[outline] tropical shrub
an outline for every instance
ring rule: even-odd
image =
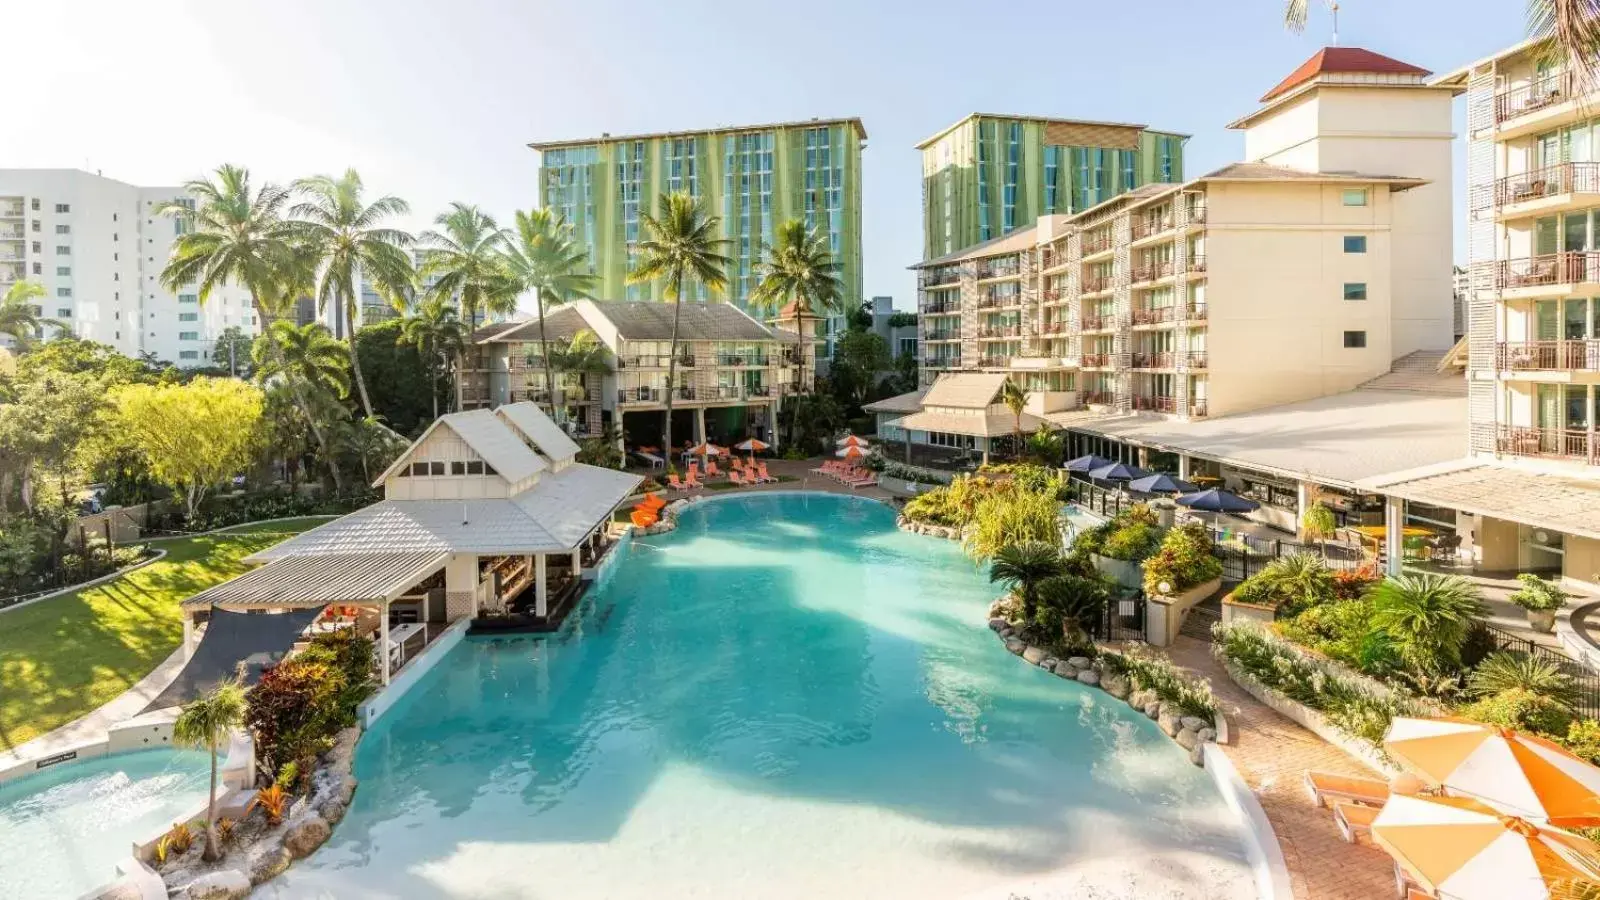
[[[257,760],[267,773],[276,773],[286,763],[295,761],[305,770],[316,755],[331,746],[332,738],[346,718],[340,702],[346,688],[341,670],[329,663],[292,658],[264,672],[260,681],[247,693],[248,710],[245,722],[255,735]]]
[[[1305,540],[1320,541],[1333,537],[1337,530],[1337,519],[1332,510],[1325,504],[1319,502],[1310,504],[1301,517],[1301,533]]]
[[[1539,612],[1559,610],[1564,607],[1570,595],[1554,582],[1543,579],[1533,573],[1522,573],[1517,576],[1517,580],[1522,584],[1521,588],[1509,595],[1507,599],[1526,610]]]
[[[276,826],[281,823],[288,807],[290,796],[281,785],[275,783],[267,787],[258,789],[247,810],[261,809],[266,817],[269,826]]]
[[[1570,710],[1578,698],[1577,688],[1572,678],[1561,672],[1556,665],[1525,653],[1500,650],[1488,656],[1468,675],[1467,690],[1475,697],[1482,698],[1500,694],[1510,690],[1520,690],[1552,701],[1562,707]]]
[[[1561,744],[1575,755],[1600,766],[1600,723],[1592,719],[1587,719],[1571,722]]]
[[[1115,529],[1105,536],[1099,555],[1114,559],[1132,562],[1142,562],[1155,554],[1160,547],[1161,533],[1157,526],[1141,523],[1131,523]]]
[[[1147,595],[1164,593],[1159,589],[1162,584],[1168,585],[1172,593],[1178,593],[1219,578],[1222,572],[1221,562],[1215,557],[1212,538],[1203,523],[1189,522],[1168,531],[1155,554],[1143,563],[1143,586]]]
[[[1333,575],[1333,588],[1334,598],[1340,600],[1349,600],[1363,596],[1381,577],[1375,564],[1369,563],[1357,569],[1336,571]]]
[[[1336,600],[1310,607],[1291,618],[1280,620],[1275,626],[1279,633],[1290,640],[1367,674],[1380,676],[1394,671],[1401,662],[1388,636],[1372,627],[1373,605],[1369,599],[1358,598],[1350,600]]]
[[[194,836],[192,828],[186,823],[179,822],[173,825],[171,829],[158,840],[154,851],[157,864],[166,862],[171,856],[181,856],[188,852],[193,845]]]
[[[1476,586],[1460,577],[1408,573],[1387,578],[1368,591],[1374,606],[1372,626],[1386,634],[1403,660],[1414,669],[1431,672],[1448,672],[1461,668],[1461,651],[1474,624],[1481,620],[1487,612]]]
[[[1132,647],[1120,653],[1105,651],[1100,656],[1102,667],[1113,674],[1126,676],[1135,688],[1154,692],[1162,700],[1176,705],[1186,714],[1198,717],[1215,726],[1218,705],[1208,683],[1191,677],[1165,658],[1152,655]]]
[[[1061,542],[1060,505],[1052,492],[1036,492],[1014,482],[994,485],[976,502],[964,541],[967,554],[977,560],[989,559],[1009,544],[1025,541],[1041,542],[1059,549]]]
[[[1520,688],[1510,688],[1462,708],[1459,712],[1465,717],[1489,724],[1549,735],[1566,735],[1574,717],[1562,704],[1548,697]]]
[[[1003,547],[996,553],[991,564],[989,576],[990,583],[999,583],[1019,594],[1023,602],[1023,618],[1025,623],[1033,623],[1038,607],[1038,590],[1040,582],[1063,573],[1063,564],[1058,547],[1041,541],[1023,540]]]
[[[376,686],[373,679],[374,642],[368,637],[357,635],[352,628],[315,635],[306,649],[296,656],[297,661],[309,664],[321,663],[329,666],[340,674],[340,688],[335,698],[337,727],[342,728],[354,725],[358,708],[371,694]]]
[[[909,500],[901,512],[911,521],[962,528],[974,519],[979,502],[997,489],[995,483],[984,477],[962,475],[954,478],[950,484],[921,494]]]
[[[1335,583],[1333,574],[1321,557],[1310,553],[1298,552],[1278,557],[1267,564],[1258,575],[1280,600],[1279,606],[1289,615],[1331,599],[1335,596]]]
[[[230,843],[236,824],[235,820],[227,817],[220,817],[216,823],[216,830],[219,842],[225,844]]]
[[[1055,628],[1051,635],[1063,635],[1071,642],[1081,644],[1087,640],[1087,632],[1097,620],[1110,598],[1110,590],[1105,581],[1097,577],[1071,574],[1058,574],[1041,582],[1038,587],[1039,614],[1044,615],[1047,610],[1052,614]]]
[[[1309,657],[1292,644],[1249,622],[1215,626],[1213,652],[1270,689],[1323,714],[1332,725],[1347,735],[1365,741],[1381,752],[1381,743],[1394,716],[1432,716],[1436,709],[1396,688],[1376,686],[1334,665]]]
[[[881,473],[889,477],[898,478],[913,484],[936,485],[943,485],[947,483],[924,469],[891,462],[885,462],[879,457],[874,456],[868,458],[867,464],[870,469],[875,458],[881,467]]]

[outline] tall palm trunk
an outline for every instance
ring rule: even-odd
[[[666,407],[663,446],[670,466],[674,456],[674,446],[672,442],[672,419],[680,319],[682,302],[682,279],[681,274],[676,280],[674,294],[674,315],[669,352],[669,369],[666,393]]]
[[[368,392],[361,369],[357,347],[354,322],[354,302],[347,302],[342,304],[343,308],[343,314],[346,324],[346,334],[349,350],[353,378],[357,387],[359,396],[365,415],[370,418],[374,415]]]
[[[426,355],[428,362],[430,394],[432,405],[432,419],[437,420],[439,416],[438,408],[439,392],[437,382],[440,376],[439,365],[442,354],[431,348]]]
[[[795,407],[791,416],[790,442],[792,446],[799,447],[800,421],[800,410],[804,387],[804,375],[805,363],[803,321],[797,308],[796,328],[797,336],[795,347],[796,359],[796,379],[794,383],[795,399]]]
[[[546,380],[546,386],[550,416],[555,419],[555,387],[553,379],[553,369],[548,353],[548,345],[545,327],[545,310],[542,293],[537,295],[536,300],[539,316],[540,351]]]
[[[251,291],[258,320],[264,323],[263,331],[268,337],[267,346],[279,371],[284,374],[296,404],[307,422],[322,451],[322,456],[327,460],[330,473],[334,482],[336,493],[343,493],[342,477],[328,451],[328,444],[326,435],[312,413],[301,386],[294,378],[288,375],[287,363],[275,338],[269,330],[275,319],[267,314],[265,308],[260,302],[256,291]]]
[[[219,857],[215,824],[217,820],[215,803],[217,782],[217,749],[213,740],[210,747],[210,788],[208,794],[208,803],[205,834],[205,840],[202,858],[206,861],[216,861]]]

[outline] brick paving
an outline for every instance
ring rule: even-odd
[[[1260,802],[1279,840],[1296,900],[1378,900],[1394,896],[1393,865],[1387,853],[1368,844],[1351,845],[1342,840],[1330,810],[1313,807],[1302,785],[1302,775],[1308,769],[1369,777],[1382,777],[1359,762],[1264,705],[1237,686],[1210,654],[1210,643],[1181,635],[1168,653],[1174,662],[1209,681],[1229,723],[1231,742],[1222,748]]]

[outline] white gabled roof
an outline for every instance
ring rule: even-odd
[[[523,401],[499,406],[494,412],[509,423],[536,446],[543,455],[552,461],[571,460],[580,449],[577,444],[533,402]]]
[[[511,498],[458,500],[384,500],[251,555],[246,561],[254,563],[295,556],[438,552],[507,555],[569,551],[639,485],[643,476],[576,463],[556,472],[546,472],[532,487]]]
[[[423,445],[436,429],[443,427],[453,432],[509,483],[515,483],[549,468],[548,464],[524,442],[514,429],[492,411],[484,408],[444,415],[435,420],[388,469],[375,479],[372,486],[378,487],[404,467],[409,466],[417,449]]]
[[[922,400],[921,408],[942,407],[973,409],[982,409],[992,404],[1007,378],[1005,373],[964,372],[943,374],[936,380]]]

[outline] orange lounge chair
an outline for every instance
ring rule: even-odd
[[[745,464],[742,458],[737,456],[732,456],[730,459],[730,465],[733,470],[743,470]]]
[[[766,462],[761,462],[757,468],[757,476],[761,482],[775,482],[778,480],[769,474]]]
[[[1346,843],[1356,844],[1360,835],[1370,833],[1373,822],[1382,808],[1351,803],[1335,802],[1333,806],[1335,821]]]
[[[705,473],[707,478],[719,476],[721,473],[715,460],[708,460]]]
[[[654,510],[658,510],[662,508],[666,505],[666,501],[658,494],[654,493],[647,493],[644,498],[638,506],[641,508],[646,508]]]
[[[1389,785],[1383,780],[1311,771],[1307,770],[1304,777],[1305,786],[1314,805],[1318,807],[1328,806],[1330,800],[1373,806],[1381,806],[1388,800],[1390,793]]]
[[[679,491],[687,490],[687,487],[681,482],[677,473],[673,472],[668,474],[668,488]]]
[[[744,486],[752,483],[745,480],[745,479],[738,470],[731,470],[728,474],[728,478],[731,483],[738,486]]]
[[[630,518],[633,524],[638,527],[648,527],[655,524],[659,518],[653,513],[643,510],[636,509],[631,512]]]
[[[695,467],[691,465],[687,473],[687,477],[685,484],[685,489],[695,489],[702,488],[703,484],[698,480]]]

